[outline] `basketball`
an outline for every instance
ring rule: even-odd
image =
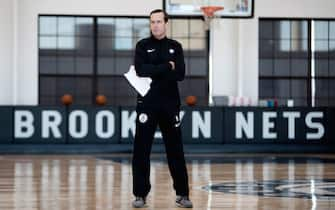
[[[107,99],[104,95],[100,94],[96,96],[96,104],[101,106],[106,105],[107,101]]]
[[[196,96],[194,96],[190,95],[192,96],[187,96],[185,100],[186,104],[189,106],[195,106],[197,102],[197,100]]]
[[[73,102],[73,98],[71,94],[64,94],[61,98],[61,100],[62,104],[67,106],[72,104]]]

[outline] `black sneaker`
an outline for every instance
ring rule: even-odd
[[[146,199],[143,197],[136,197],[134,201],[132,203],[133,207],[136,208],[141,208],[145,207],[146,203]]]
[[[177,196],[176,200],[176,204],[178,207],[185,208],[193,208],[193,204],[192,203],[188,197],[189,196]]]

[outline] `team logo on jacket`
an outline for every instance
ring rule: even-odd
[[[175,52],[174,49],[169,49],[169,53],[172,54]]]
[[[175,122],[175,127],[179,127],[180,126],[180,122],[179,117],[177,114],[175,117],[176,124]]]
[[[143,113],[142,112],[139,116],[139,121],[142,123],[146,123],[148,119],[148,118],[147,114]]]
[[[156,50],[154,49],[148,49],[147,52],[150,53],[154,52]]]

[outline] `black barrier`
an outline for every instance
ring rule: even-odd
[[[19,143],[32,144],[36,143],[41,144],[62,144],[66,143],[66,119],[65,108],[61,107],[34,106],[33,106],[21,106],[13,108],[13,118],[14,122],[12,126],[14,131],[14,143]]]
[[[333,144],[335,144],[335,108],[329,108],[327,109],[328,123],[328,131],[327,133],[328,137],[328,141],[329,141]]]
[[[197,144],[201,144],[222,143],[222,125],[223,113],[221,108],[205,107],[190,108],[188,107],[182,107],[179,116],[181,121],[182,137],[185,143]],[[134,139],[135,132],[135,128],[136,112],[134,107],[121,107],[121,143],[132,143]],[[154,135],[154,142],[159,144],[163,143],[162,134],[158,126],[156,131]]]
[[[334,122],[330,121],[333,110],[326,108],[246,108],[240,107],[242,108],[225,108],[225,122],[227,123],[225,127],[225,139],[224,143],[243,144],[272,144],[277,143],[284,144],[330,144],[334,143],[331,137],[332,130],[334,130]]]
[[[13,108],[11,107],[0,107],[0,132],[0,144],[5,144],[12,143],[13,139]]]
[[[136,123],[136,119],[137,115],[135,107],[122,107],[121,114],[121,137],[120,139],[121,143],[128,144],[133,143],[135,136]],[[161,132],[158,125],[154,135],[154,143],[159,144],[163,143],[162,136]]]
[[[121,107],[120,110],[120,143],[132,143],[134,139],[135,133],[135,127],[136,129],[135,123],[137,115],[134,107]]]
[[[335,127],[335,108],[287,108],[283,107],[277,108],[242,107],[182,107],[180,116],[184,142],[188,144],[294,144],[298,145],[307,144],[334,145]],[[15,107],[0,107],[1,116],[0,123],[0,142],[8,144],[12,143],[17,144],[27,143],[32,144],[55,144],[128,144],[133,142],[135,131],[136,112],[134,107],[98,107],[82,106],[58,107],[36,106],[19,106]],[[159,128],[155,134],[155,143],[163,143]]]
[[[182,111],[185,113],[182,119],[182,127],[184,142],[194,144],[217,144],[223,142],[223,112],[222,108],[216,107],[197,107],[193,108],[187,107],[183,107]]]
[[[67,126],[68,130],[67,135],[67,142],[73,144],[99,144],[114,143],[118,143],[120,138],[120,126],[119,107],[103,107],[105,108],[98,107],[70,106],[72,107],[67,109]]]

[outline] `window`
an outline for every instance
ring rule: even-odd
[[[90,105],[95,104],[95,95],[104,94],[107,98],[108,105],[136,105],[136,93],[128,84],[123,75],[133,62],[134,50],[137,41],[150,35],[148,17],[97,17],[49,16],[41,15],[39,19],[39,104],[44,105],[53,105],[60,104],[60,99],[63,94],[68,93],[74,95],[74,104],[81,105]],[[179,84],[182,100],[189,95],[196,95],[200,105],[207,105],[208,91],[208,67],[207,36],[203,29],[203,23],[202,19],[186,18],[171,18],[169,23],[168,36],[179,41],[183,45],[186,67],[186,76],[184,81]]]
[[[208,105],[208,62],[207,39],[207,35],[204,29],[204,22],[200,19],[177,19],[175,18],[170,20],[170,27],[168,31],[168,36],[178,41],[182,44],[184,51],[185,62],[186,68],[186,76],[184,81],[179,84],[180,89],[181,99],[185,99],[188,95],[193,95],[197,97],[197,104],[202,105]]]
[[[334,101],[335,97],[330,85],[334,83],[334,75],[330,73],[334,67],[330,67],[334,60],[331,56],[335,50],[331,48],[332,44],[332,37],[335,36],[335,29],[331,27],[335,21],[294,20],[261,19],[259,26],[259,95],[260,99],[277,99],[280,105],[286,105],[288,99],[294,99],[294,106],[328,106],[335,105]]]
[[[311,27],[312,29],[312,59],[313,59],[311,71],[312,77],[312,95],[313,101],[311,102],[317,106],[335,106],[335,21],[323,20],[318,20],[316,21],[312,21]]]
[[[92,98],[94,94],[93,83],[94,67],[93,69],[94,54],[93,18],[85,17],[40,17],[39,34],[39,72],[40,104],[46,104],[51,105],[58,104],[61,96],[65,93],[69,93],[75,96],[76,103],[81,104],[91,104]]]

